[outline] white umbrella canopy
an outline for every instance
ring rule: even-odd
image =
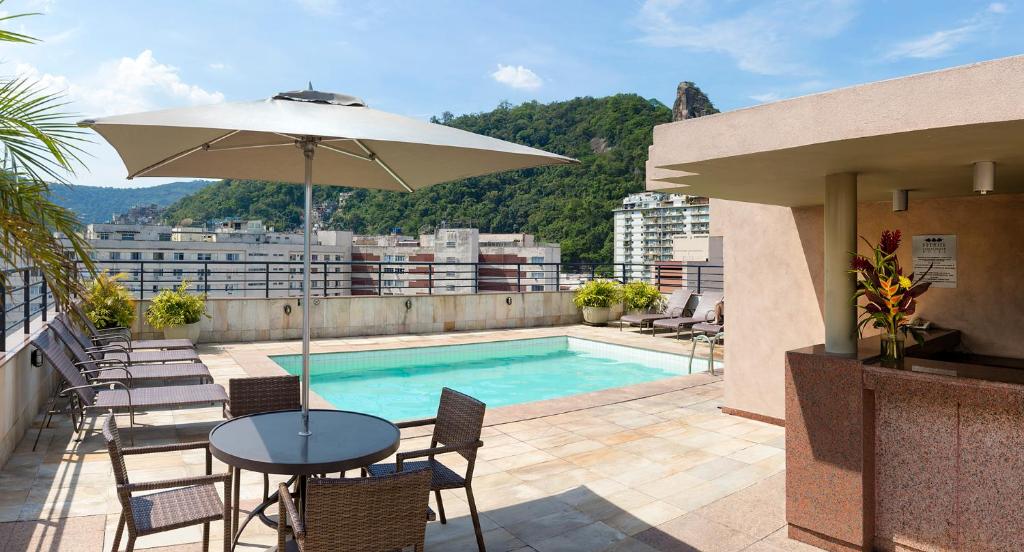
[[[131,177],[186,177],[272,180],[305,184],[304,232],[302,384],[303,424],[300,435],[310,435],[308,411],[309,371],[310,223],[313,184],[412,192],[434,184],[503,171],[550,165],[577,163],[574,159],[441,125],[370,109],[358,98],[346,95],[309,90],[284,92],[264,101],[230,103],[130,114],[83,120],[78,124],[95,130],[117,150]]]
[[[445,126],[371,109],[356,98],[337,94],[304,91],[283,93],[264,101],[219,104],[88,119],[79,123],[96,131],[116,148],[130,176],[253,179],[303,183],[306,177],[303,156],[296,154],[296,143],[313,136],[318,144],[313,183],[397,191],[413,191],[433,184],[507,170],[576,162],[566,157]]]

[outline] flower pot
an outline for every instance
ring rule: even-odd
[[[893,368],[902,368],[905,355],[904,344],[904,336],[898,333],[896,334],[883,334],[880,336],[881,340],[880,351],[880,365]]]
[[[583,307],[582,310],[584,321],[589,324],[607,324],[609,317],[610,307]]]
[[[189,339],[194,345],[197,341],[200,334],[200,323],[198,320],[197,322],[180,326],[168,327],[163,329],[165,339]]]

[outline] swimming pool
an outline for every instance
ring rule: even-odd
[[[491,407],[495,407],[567,396],[687,374],[689,357],[597,342],[573,337],[559,336],[472,344],[316,354],[310,356],[311,389],[338,408],[368,413],[394,420],[429,417],[435,414],[442,386],[447,386],[478,398]],[[301,355],[280,355],[270,357],[290,374],[301,374]],[[708,370],[708,360],[695,358],[692,365],[694,373]]]

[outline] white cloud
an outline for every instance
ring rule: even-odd
[[[304,10],[315,15],[329,15],[336,14],[339,8],[337,0],[293,0]]]
[[[702,52],[717,52],[731,57],[741,69],[758,74],[806,74],[815,72],[800,62],[800,51],[812,47],[809,43],[833,37],[843,31],[856,14],[855,0],[776,0],[740,5],[751,6],[736,14],[723,17],[709,16],[710,6],[719,7],[723,4],[706,4],[700,0],[645,0],[635,22],[643,34],[641,41],[656,47],[679,48]]]
[[[516,66],[499,64],[497,70],[491,73],[491,77],[498,82],[517,89],[534,90],[540,88],[543,84],[543,80],[533,71],[521,65]]]
[[[1008,7],[1006,3],[1000,2],[993,2],[987,6],[987,11],[991,13],[999,14],[1008,13]]]
[[[768,92],[770,93],[755,94],[750,96],[750,98],[760,103],[766,103],[775,101],[780,99],[780,95],[775,92]]]
[[[989,4],[984,11],[964,21],[959,25],[952,28],[939,30],[920,37],[896,43],[884,54],[883,59],[890,61],[907,58],[920,59],[928,59],[940,57],[950,53],[959,46],[970,41],[992,29],[1000,15],[1005,13],[1009,10],[1005,4],[997,2]]]
[[[948,53],[956,47],[972,38],[974,34],[980,30],[980,25],[972,24],[950,29],[937,31],[919,38],[898,43],[885,55],[886,59],[892,60],[906,58],[914,58],[923,59],[939,57]]]
[[[213,63],[209,63],[208,66],[209,69],[217,71],[223,70],[227,68],[227,64],[220,62],[215,62]]]
[[[69,76],[46,73],[27,63],[14,63],[16,76],[34,81],[48,91],[64,93],[70,103],[67,109],[82,117],[95,117],[177,106],[216,103],[224,100],[224,95],[184,81],[177,68],[159,62],[150,50],[145,50],[135,57],[127,57],[103,63],[81,75]],[[110,186],[126,184],[124,167],[114,150],[104,141],[92,135],[91,143],[84,145],[85,154],[83,160],[88,169],[73,177],[73,181],[81,184]],[[147,180],[133,181],[134,185],[167,182],[174,179],[156,179],[154,183]]]
[[[197,85],[184,82],[177,68],[157,61],[151,50],[145,50],[134,58],[128,57],[101,64],[93,73],[73,78],[41,72],[32,65],[22,63],[16,64],[16,75],[36,81],[49,90],[64,92],[75,110],[93,116],[133,112],[184,104],[189,105],[216,103],[225,100],[222,93],[209,91]]]

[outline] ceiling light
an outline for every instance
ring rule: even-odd
[[[908,207],[908,190],[902,189],[892,190],[892,211],[897,212],[906,211]]]
[[[973,190],[982,195],[989,193],[994,191],[995,169],[995,163],[991,161],[982,161],[974,163],[973,170]]]

